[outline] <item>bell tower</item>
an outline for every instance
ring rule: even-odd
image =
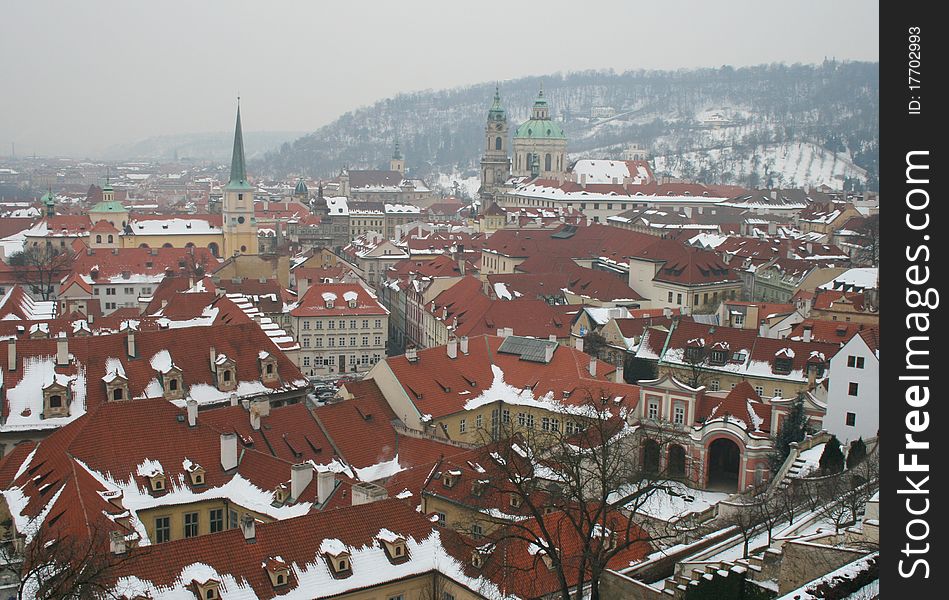
[[[223,226],[223,257],[227,258],[237,254],[258,254],[257,227],[254,215],[254,187],[247,181],[239,102],[238,98],[238,105],[230,174],[230,179],[224,190],[222,206]]]
[[[404,158],[400,150],[399,143],[398,141],[395,142],[394,151],[390,163],[390,170],[404,174],[405,166]]]
[[[481,162],[481,183],[480,194],[482,201],[482,210],[487,208],[488,201],[493,201],[498,188],[510,177],[511,171],[510,160],[508,156],[509,130],[506,112],[502,105],[498,88],[496,87],[493,104],[489,111],[485,129],[485,149]]]

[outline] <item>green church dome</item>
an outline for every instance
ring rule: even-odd
[[[514,133],[514,138],[541,139],[566,139],[566,136],[561,125],[549,119],[543,120],[531,119],[517,127]]]

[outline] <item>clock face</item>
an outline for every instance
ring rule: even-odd
[[[501,124],[497,124],[495,129],[500,131],[502,129],[502,125]]]

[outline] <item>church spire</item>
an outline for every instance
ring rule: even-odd
[[[246,179],[246,173],[244,151],[240,113],[239,97],[238,104],[231,165],[230,180],[227,187],[235,188],[237,187],[246,188],[250,187]]]

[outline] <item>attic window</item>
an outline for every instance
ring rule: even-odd
[[[726,351],[722,350],[713,350],[710,355],[710,364],[720,366],[724,365],[727,359],[727,355]]]
[[[354,298],[353,300],[349,300],[348,303],[349,308],[356,308],[357,306],[357,302]]]
[[[334,308],[334,300],[328,299],[325,302],[325,308],[330,309]]]
[[[352,575],[352,570],[350,558],[350,554],[347,552],[342,552],[341,554],[334,556],[327,553],[327,559],[333,576],[337,578],[344,578]]]
[[[203,583],[194,582],[198,598],[202,600],[216,600],[220,599],[220,583],[213,579]]]
[[[205,485],[205,472],[203,468],[199,467],[190,472],[192,485]]]
[[[687,361],[692,362],[701,362],[703,358],[704,353],[704,349],[699,347],[690,347],[685,349],[685,357]]]
[[[512,508],[520,508],[522,504],[522,498],[518,494],[512,493],[509,497],[509,503]]]
[[[787,358],[776,358],[774,364],[774,372],[780,374],[787,374],[791,373],[792,363],[791,359]]]
[[[166,490],[165,483],[165,476],[162,474],[157,474],[149,478],[150,485],[152,492],[158,492]]]

